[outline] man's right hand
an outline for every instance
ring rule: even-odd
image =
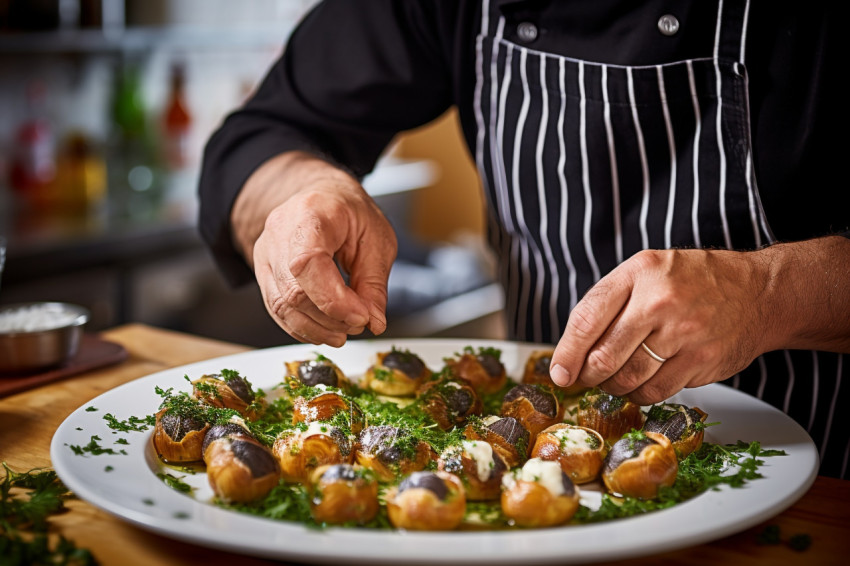
[[[395,234],[389,223],[372,199],[354,178],[324,161],[302,153],[289,153],[274,158],[259,168],[249,179],[236,201],[231,216],[235,240],[253,266],[266,308],[272,318],[292,337],[302,342],[342,346],[349,335],[357,335],[367,327],[375,334],[381,334],[386,328],[387,281],[397,250]],[[347,285],[339,268],[349,275]]]

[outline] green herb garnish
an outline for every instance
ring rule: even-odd
[[[161,479],[166,485],[175,490],[183,493],[187,493],[191,494],[195,488],[183,481],[183,477],[177,477],[167,473],[157,473],[157,477]]]
[[[92,435],[89,443],[83,446],[75,445],[69,445],[69,448],[77,455],[85,456],[85,454],[98,455],[127,455],[126,451],[122,449],[118,451],[111,448],[103,448],[98,442],[102,440],[98,435]]]
[[[53,470],[36,469],[25,472],[14,472],[5,462],[1,465],[5,471],[0,487],[0,562],[5,566],[21,566],[37,564],[57,564],[79,566],[98,564],[89,550],[79,548],[71,541],[60,535],[54,543],[48,536],[48,518],[65,511],[64,501],[72,496]]]

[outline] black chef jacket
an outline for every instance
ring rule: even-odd
[[[201,201],[200,229],[223,272],[232,283],[245,283],[254,277],[233,247],[228,222],[232,202],[249,175],[266,160],[288,150],[306,150],[320,155],[359,176],[367,174],[396,133],[428,123],[453,105],[457,107],[468,147],[475,148],[476,37],[481,28],[482,4],[481,0],[333,0],[320,3],[293,32],[284,52],[250,100],[227,118],[206,146],[200,189]],[[749,6],[746,48],[753,161],[763,208],[777,240],[788,241],[846,231],[850,222],[848,190],[842,186],[839,146],[847,121],[838,105],[837,16],[829,3],[756,2]],[[625,0],[490,0],[505,18],[504,38],[532,49],[572,58],[626,66],[656,65],[693,58],[711,57],[715,38],[717,1],[656,0],[636,3]],[[830,474],[847,473],[847,439],[833,439],[831,449],[836,455]],[[659,31],[659,18],[672,13],[680,24],[676,33],[667,36]],[[818,437],[830,424],[815,425],[806,415],[810,432]],[[839,392],[831,387],[820,387],[824,396]]]

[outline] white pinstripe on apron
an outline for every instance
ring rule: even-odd
[[[489,238],[501,258],[500,278],[505,290],[509,334],[512,339],[557,343],[570,311],[587,289],[622,261],[644,248],[711,247],[746,250],[774,242],[761,205],[753,169],[744,50],[749,5],[747,0],[719,0],[713,57],[652,66],[630,67],[589,62],[534,50],[505,39],[506,28],[517,24],[504,18],[496,0],[482,0],[482,26],[477,42],[475,109],[477,132],[475,155],[490,210]],[[841,391],[842,356],[819,352],[771,352],[732,380],[732,385],[751,392],[788,412],[820,440],[822,459],[826,453],[834,407],[828,405]],[[829,452],[842,476],[847,470],[848,439],[840,438],[840,448]],[[813,395],[794,387],[801,374],[811,376]],[[819,378],[824,375],[834,389],[818,400]]]

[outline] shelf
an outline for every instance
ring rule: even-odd
[[[236,48],[253,49],[282,48],[294,25],[267,27],[223,28],[180,25],[161,27],[137,27],[120,30],[65,30],[19,33],[0,33],[0,54],[102,54],[163,49],[231,49]]]
[[[380,160],[373,171],[362,179],[362,184],[367,193],[373,197],[377,197],[405,192],[426,187],[434,183],[439,176],[439,168],[434,162],[426,159],[408,160],[388,157]]]

